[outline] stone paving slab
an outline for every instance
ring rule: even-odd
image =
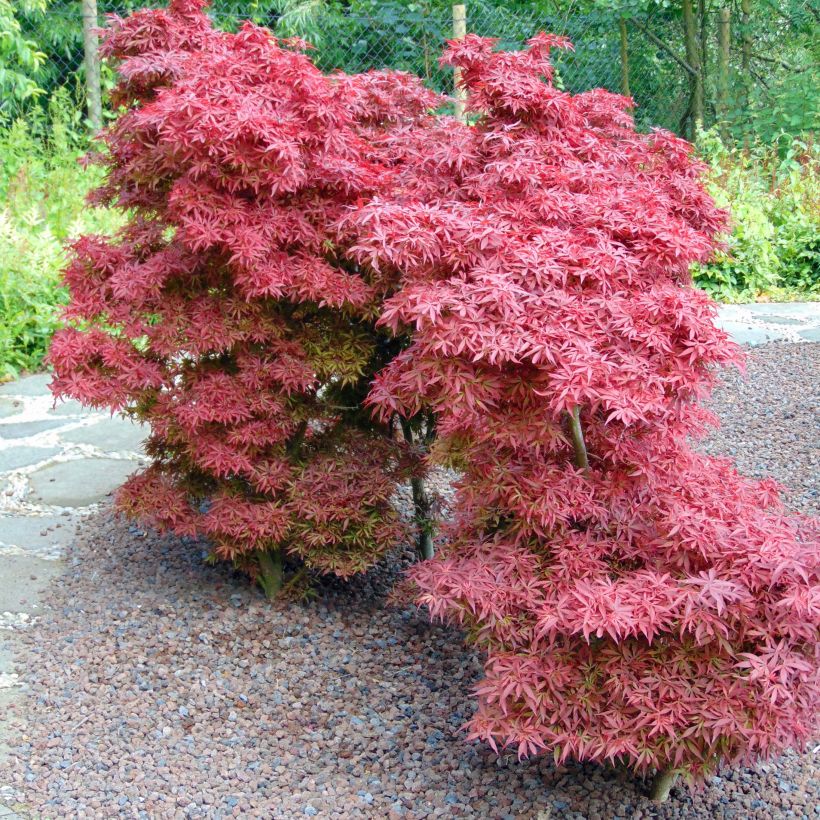
[[[113,452],[140,451],[142,443],[146,436],[145,430],[139,426],[126,420],[116,417],[100,419],[86,426],[78,427],[61,434],[60,439],[65,442],[91,445],[106,453]]]
[[[43,432],[55,429],[64,425],[65,421],[54,419],[42,419],[38,420],[14,422],[7,423],[0,425],[0,441],[5,440],[9,441],[14,440],[26,439]]]
[[[34,617],[39,611],[38,599],[53,578],[59,576],[63,570],[62,563],[26,555],[16,556],[3,556],[3,582],[0,586],[0,612],[23,613]]]
[[[0,395],[20,396],[29,397],[40,396],[49,394],[48,387],[52,377],[50,373],[46,372],[23,377],[17,380],[0,385]]]
[[[65,548],[75,536],[75,530],[78,518],[66,513],[60,515],[0,514],[0,560],[9,555],[32,555],[45,560],[55,560],[60,558]]]
[[[43,446],[21,445],[10,447],[0,450],[0,473],[8,472],[13,470],[38,464],[62,452],[58,446]]]
[[[732,336],[734,340],[742,344],[758,345],[773,341],[802,342],[820,342],[820,301],[809,303],[758,303],[731,305],[721,305],[717,323]]]
[[[14,416],[19,414],[22,410],[24,405],[22,401],[18,399],[11,399],[0,395],[0,419]]]
[[[120,486],[128,476],[136,471],[138,463],[127,459],[109,459],[84,458],[47,465],[30,474],[29,479],[32,500],[38,504],[71,508],[86,507],[101,501]]]
[[[60,402],[48,410],[49,416],[57,416],[61,417],[70,416],[82,417],[87,415],[87,411],[80,403],[73,400],[69,400]]]

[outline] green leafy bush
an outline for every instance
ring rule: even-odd
[[[59,306],[65,298],[59,283],[59,273],[66,260],[63,244],[66,240],[84,233],[108,233],[116,228],[122,218],[110,211],[89,208],[84,202],[85,193],[101,180],[99,169],[84,169],[77,163],[86,148],[78,123],[65,97],[56,95],[48,112],[28,121],[18,120],[0,132],[0,301],[0,381],[40,366],[48,343],[59,322]]]
[[[16,375],[18,371],[36,368],[41,363],[48,341],[57,325],[56,306],[63,298],[62,289],[58,287],[57,272],[63,263],[64,258],[60,243],[47,225],[32,212],[30,220],[19,222],[10,218],[8,211],[4,210],[0,212],[0,323],[0,381]]]
[[[815,145],[790,137],[785,144],[743,150],[726,146],[714,130],[699,134],[698,149],[710,166],[707,188],[717,203],[732,213],[732,232],[726,239],[726,249],[718,253],[712,264],[694,268],[695,282],[721,301],[746,301],[761,298],[779,299],[820,297],[820,151]]]

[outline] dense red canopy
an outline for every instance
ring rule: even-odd
[[[374,423],[360,405],[372,375],[395,345],[374,325],[385,283],[344,258],[337,236],[341,214],[388,183],[390,172],[370,146],[380,133],[410,121],[438,99],[406,74],[377,73],[329,78],[317,70],[295,41],[278,41],[266,30],[246,23],[236,35],[214,30],[197,0],[175,0],[168,10],[140,11],[125,19],[111,18],[103,51],[117,62],[121,78],[113,97],[128,108],[103,134],[107,181],[93,201],[129,210],[129,222],[116,238],[86,237],[77,242],[65,279],[70,291],[69,328],[56,335],[51,352],[55,393],[128,413],[150,425],[152,466],[129,481],[120,494],[120,504],[131,514],[184,533],[209,535],[219,556],[236,560],[255,573],[257,556],[282,546],[314,568],[344,576],[366,568],[404,535],[389,500],[408,464],[385,426]]]
[[[806,741],[816,724],[820,611],[819,556],[809,523],[786,514],[773,482],[741,478],[728,462],[692,451],[689,442],[712,419],[698,404],[714,385],[716,367],[739,361],[739,351],[714,324],[715,305],[689,281],[689,264],[708,259],[726,219],[704,192],[690,145],[666,132],[636,133],[630,114],[631,101],[599,89],[572,96],[551,83],[550,49],[569,45],[559,38],[539,34],[522,53],[494,53],[492,41],[473,36],[451,43],[444,62],[461,67],[475,126],[440,121],[435,140],[415,125],[393,147],[406,166],[402,189],[359,210],[356,260],[401,275],[401,289],[387,300],[380,323],[398,333],[411,331],[414,343],[379,374],[369,399],[384,416],[434,408],[440,451],[463,468],[446,544],[437,557],[412,570],[421,601],[435,616],[463,623],[487,657],[471,734],[529,755],[550,749],[558,760],[624,760],[639,770],[678,768],[700,776],[722,759],[744,759]]]

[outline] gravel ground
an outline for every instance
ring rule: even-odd
[[[67,558],[68,571],[48,592],[43,620],[21,635],[21,669],[33,690],[16,755],[0,780],[13,783],[22,802],[42,817],[316,817],[645,818],[820,818],[819,753],[789,754],[772,763],[720,774],[695,795],[676,787],[669,802],[657,808],[643,796],[642,785],[624,772],[590,766],[556,767],[545,759],[518,763],[513,755],[497,758],[484,746],[466,745],[459,728],[473,709],[468,687],[481,671],[477,658],[463,647],[458,631],[432,626],[414,609],[384,606],[384,599],[398,576],[386,565],[349,584],[326,582],[313,602],[273,608],[227,568],[202,565],[200,544],[148,534],[105,511],[89,522]],[[820,370],[820,345],[773,345],[751,352],[746,384],[732,375],[714,403],[726,424],[709,442],[710,449],[734,455],[745,472],[772,475],[795,488],[794,504],[817,512],[817,375]]]

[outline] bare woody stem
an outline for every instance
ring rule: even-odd
[[[419,530],[418,537],[418,550],[421,560],[427,560],[434,557],[434,545],[431,533],[432,523],[430,516],[430,504],[423,481],[420,477],[413,477],[410,482]]]
[[[580,406],[576,405],[569,414],[570,426],[572,436],[575,455],[575,465],[586,473],[589,473],[589,464],[587,451],[580,419]]]

